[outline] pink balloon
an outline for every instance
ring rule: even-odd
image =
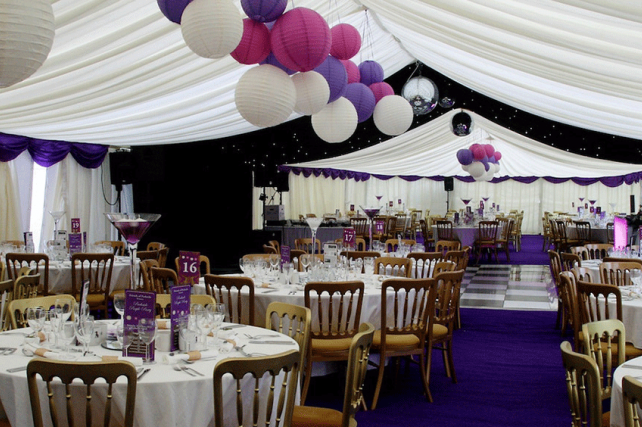
[[[490,144],[485,144],[484,147],[486,155],[486,156],[491,157],[494,153],[495,152],[494,147]]]
[[[358,30],[353,25],[343,23],[334,26],[331,30],[332,40],[332,44],[330,54],[335,57],[342,60],[347,60],[353,57],[358,53],[361,46],[361,37]]]
[[[243,33],[241,41],[234,51],[231,52],[231,56],[239,63],[248,65],[258,63],[266,59],[270,52],[270,33],[265,24],[247,18],[243,20]]]
[[[484,147],[480,145],[475,146],[477,147],[472,147],[471,150],[473,154],[474,159],[479,161],[486,157],[486,153]]]
[[[502,154],[500,152],[496,151],[495,150],[494,156],[496,161],[500,161],[502,157]]]
[[[360,81],[360,72],[358,67],[355,63],[350,60],[340,60],[341,62],[344,66],[345,67],[348,74],[348,84],[353,83],[359,83]]]
[[[298,7],[287,12],[278,18],[271,31],[271,46],[272,52],[278,61],[287,68],[303,72],[310,71],[322,64],[329,55],[332,42],[331,32],[327,23],[320,14],[311,9]]]
[[[382,98],[390,95],[394,95],[394,89],[388,83],[384,82],[377,82],[379,83],[374,83],[369,86],[373,93],[374,93],[376,102],[378,102]]]

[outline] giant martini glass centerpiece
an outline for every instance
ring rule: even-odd
[[[364,208],[360,205],[361,208],[369,218],[369,244],[372,248],[373,234],[372,230],[374,217],[377,216],[382,208],[383,207],[375,208]]]
[[[106,213],[107,218],[122,235],[126,240],[130,254],[130,283],[131,289],[136,289],[138,285],[136,282],[135,265],[137,246],[139,242],[153,224],[160,218],[161,214],[139,214],[117,213]]]
[[[312,254],[314,259],[314,255],[316,252],[316,235],[318,228],[322,222],[324,218],[311,217],[307,217],[306,221],[310,228],[312,233]]]
[[[49,211],[50,215],[53,217],[54,221],[54,239],[55,241],[58,237],[57,238],[59,227],[59,223],[61,219],[65,214],[65,211]]]

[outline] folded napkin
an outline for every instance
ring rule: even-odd
[[[249,340],[248,338],[241,336],[237,334],[232,334],[226,338],[222,338],[223,342],[221,345],[221,352],[228,352],[232,350],[237,347],[242,347],[247,344],[248,344]]]
[[[171,329],[171,320],[167,320],[163,319],[161,320],[157,320],[157,328],[160,329]]]
[[[143,364],[143,359],[139,357],[129,357],[110,355],[103,355],[101,358],[102,361],[126,361],[131,363],[135,366],[142,366]]]
[[[201,359],[202,355],[200,351],[192,351],[185,353],[170,353],[162,356],[162,362],[165,364],[175,364],[182,360],[186,360],[193,361]],[[215,353],[211,353],[209,354],[215,355]]]
[[[24,343],[24,348],[27,352],[31,352],[35,355],[42,357],[49,358],[47,359],[57,360],[61,359],[60,353],[52,351],[48,349],[40,347],[37,347],[28,343]]]

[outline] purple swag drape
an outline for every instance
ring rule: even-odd
[[[28,150],[34,161],[39,165],[43,167],[49,167],[61,161],[70,153],[77,162],[82,166],[86,168],[94,169],[100,166],[104,160],[109,148],[108,146],[95,144],[73,143],[61,141],[50,141],[21,136],[0,133],[0,161],[5,162],[13,160],[21,154],[24,150]]]

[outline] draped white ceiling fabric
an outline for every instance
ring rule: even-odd
[[[454,110],[402,135],[365,149],[334,158],[302,163],[286,165],[295,168],[328,169],[357,172],[388,176],[411,177],[436,177],[451,176],[470,177],[468,173],[463,170],[457,159],[456,154],[459,149],[468,148],[474,143],[485,144],[492,144],[496,151],[502,152],[501,167],[497,177],[595,178],[620,176],[642,172],[642,165],[627,164],[586,157],[560,150],[537,142],[500,126],[470,111]],[[462,111],[466,112],[471,117],[473,125],[470,135],[464,137],[456,136],[452,131],[451,125],[453,116]]]
[[[362,50],[352,61],[376,60],[384,67],[386,77],[417,60],[478,92],[528,112],[579,127],[634,138],[642,138],[642,2],[625,0],[544,0],[536,2],[524,0],[297,0],[294,6],[311,8],[322,14],[331,25],[341,22],[353,24],[365,38]],[[179,26],[163,17],[155,0],[52,0],[56,22],[56,32],[52,51],[42,67],[29,79],[0,91],[0,132],[46,139],[122,146],[175,143],[215,139],[258,130],[240,117],[234,105],[234,88],[241,75],[249,68],[234,61],[229,55],[218,60],[200,58],[185,45]]]

